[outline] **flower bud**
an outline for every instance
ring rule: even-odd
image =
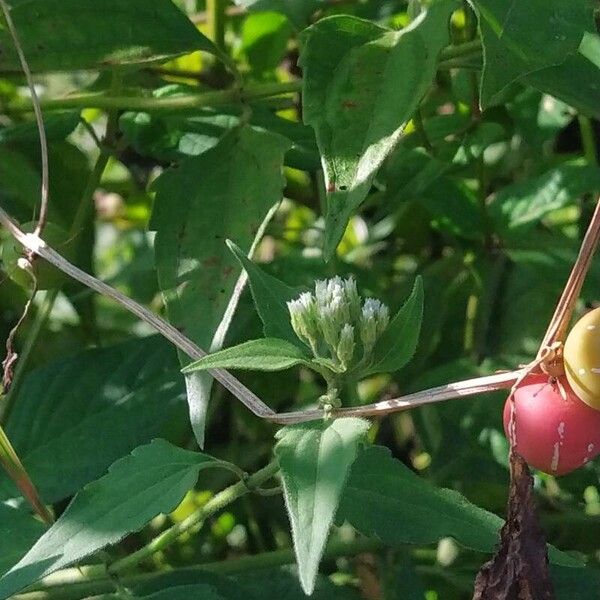
[[[386,328],[389,322],[389,308],[377,299],[367,298],[364,302],[362,309],[360,323],[360,335],[364,350],[364,354],[367,355],[371,352],[377,340]]]
[[[389,309],[377,299],[367,298],[361,306],[362,299],[358,293],[355,279],[351,276],[345,280],[337,276],[330,279],[316,281],[314,295],[309,292],[302,293],[296,300],[288,302],[292,326],[298,337],[310,346],[316,358],[328,358],[338,367],[348,371],[353,365],[358,334],[362,343],[365,359],[370,354],[378,338],[386,328],[389,322]]]
[[[341,330],[339,342],[337,348],[337,356],[342,366],[346,369],[351,365],[354,353],[355,346],[354,337],[354,327],[349,324],[345,324]]]

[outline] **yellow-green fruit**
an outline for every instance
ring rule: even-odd
[[[579,320],[568,334],[564,347],[564,361],[566,376],[573,390],[580,399],[594,409],[600,410],[600,307],[589,312]]]
[[[22,245],[11,238],[4,241],[2,245],[2,268],[14,282],[26,289],[32,288],[32,278],[18,265],[19,259],[23,257],[24,251]],[[42,236],[45,241],[71,262],[77,249],[72,237],[60,227],[52,223],[47,223]],[[53,289],[60,286],[68,279],[61,271],[43,259],[39,257],[34,260],[33,269],[38,285],[39,290]],[[36,226],[33,222],[22,225],[23,230],[28,233],[32,232]]]

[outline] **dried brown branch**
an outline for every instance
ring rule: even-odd
[[[0,207],[0,223],[28,250],[40,256],[65,273],[91,289],[113,300],[151,326],[182,351],[196,361],[207,353],[174,327],[158,316],[122,293],[78,268],[69,262],[34,233],[25,233],[13,219]],[[378,416],[422,405],[499,389],[510,388],[521,374],[521,370],[509,372],[452,383],[402,397],[359,407],[341,409],[333,411],[333,416]],[[276,413],[250,390],[228,372],[222,369],[210,370],[211,375],[243,403],[255,415],[274,423],[287,424],[319,419],[323,417],[323,410],[319,409],[299,411],[288,413]]]
[[[17,333],[28,315],[37,291],[37,282],[32,274],[33,287],[20,317],[17,322],[10,331],[6,343],[6,357],[2,363],[3,371],[2,383],[3,389],[5,395],[10,389],[12,384],[13,378],[14,367],[19,355],[14,348],[14,341]]]
[[[546,541],[538,520],[533,492],[533,480],[526,463],[517,453],[511,451],[510,460],[511,484],[509,496],[507,520],[501,531],[501,545],[495,556],[481,568],[476,579],[473,600],[552,600],[554,595],[548,568],[548,559]]]
[[[579,253],[555,310],[539,350],[538,356],[547,349],[552,347],[557,342],[563,343],[572,314],[594,254],[600,240],[600,199],[599,199],[582,243]]]

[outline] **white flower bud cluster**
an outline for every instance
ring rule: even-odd
[[[362,360],[366,359],[373,349],[377,340],[389,324],[389,310],[382,302],[372,298],[362,299],[358,293],[355,279],[351,277],[344,279],[337,276],[328,280],[316,281],[314,294],[306,292],[288,303],[292,327],[300,339],[310,346],[315,357],[331,359],[337,367],[345,371],[356,363],[357,346],[362,347]]]

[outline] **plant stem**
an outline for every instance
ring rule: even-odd
[[[275,460],[266,466],[249,477],[244,481],[240,481],[217,494],[204,506],[195,511],[184,520],[166,530],[142,548],[126,557],[115,562],[108,569],[110,574],[119,574],[143,562],[155,553],[164,549],[172,544],[184,533],[202,523],[208,518],[250,491],[274,476],[280,468]]]
[[[44,325],[51,312],[59,292],[58,287],[47,292],[33,322],[29,328],[15,368],[14,376],[10,390],[5,398],[2,406],[0,422],[6,423],[9,418],[14,398],[16,398],[24,376],[29,358]]]
[[[10,13],[10,9],[5,0],[0,0],[0,6],[5,18],[6,24],[16,50],[31,96],[31,100],[37,126],[40,146],[41,164],[41,180],[40,213],[34,230],[37,235],[41,235],[45,226],[47,220],[49,197],[49,172],[47,140],[40,103],[29,65],[24,53],[19,37]]]
[[[286,94],[300,92],[303,80],[258,84],[240,89],[234,87],[223,90],[217,90],[201,93],[159,98],[144,96],[121,96],[102,93],[77,94],[61,98],[41,99],[41,105],[45,110],[80,108],[90,108],[122,110],[135,110],[152,112],[167,111],[183,111],[210,106],[218,106],[235,103],[241,100],[246,102]],[[474,40],[463,44],[448,47],[440,52],[440,68],[454,65],[455,59],[479,54],[481,50],[481,40]],[[24,99],[16,103],[11,104],[10,109],[14,111],[32,111],[32,104]]]
[[[584,238],[577,258],[551,320],[539,349],[538,358],[540,358],[545,349],[550,347],[556,342],[563,342],[566,334],[573,311],[595,251],[600,240],[600,199],[598,199],[592,218]]]
[[[112,591],[113,583],[106,576],[99,576],[98,572],[92,568],[83,567],[82,569],[72,568],[57,572],[31,588],[32,591],[15,596],[13,600],[71,600]],[[222,561],[207,563],[198,566],[176,569],[170,572],[186,574],[208,572],[229,576],[267,568],[272,568],[295,563],[295,555],[292,548],[278,550]],[[335,541],[328,544],[323,555],[324,560],[344,556],[349,557],[368,552],[376,552],[385,546],[380,540],[366,538],[359,538],[349,542]],[[126,587],[149,583],[161,573],[145,573],[121,578],[121,583]]]
[[[6,211],[0,207],[0,222],[14,238],[31,251],[42,257],[68,275],[93,290],[111,299],[152,327],[191,358],[198,359],[205,356],[206,352],[177,329],[162,318],[114,288],[83,271],[68,261],[36,235],[25,233]],[[508,388],[523,375],[523,369],[510,372],[456,382],[412,394],[359,407],[333,410],[331,416],[378,416],[444,400],[500,389]],[[276,413],[255,394],[241,382],[224,369],[212,369],[207,371],[246,406],[255,415],[274,423],[285,424],[304,422],[323,418],[323,409],[310,409],[285,413]]]
[[[300,91],[302,83],[301,79],[287,82],[280,82],[257,85],[243,89],[232,88],[201,93],[159,98],[143,96],[119,96],[102,93],[79,94],[66,97],[42,100],[42,106],[46,109],[93,108],[112,110],[135,110],[151,112],[168,111],[185,111],[198,108],[231,104],[240,101],[250,101]],[[11,105],[11,110],[31,110],[31,104],[24,101],[19,104]]]
[[[226,21],[225,0],[206,0],[207,26],[208,32],[208,36],[220,50],[225,50],[225,25]]]
[[[118,112],[111,112],[108,118],[103,146],[83,192],[72,223],[69,229],[69,238],[77,236],[84,225],[87,217],[93,205],[93,195],[101,180],[111,154],[111,146],[114,142],[118,127]],[[5,423],[9,417],[13,402],[16,397],[26,371],[26,366],[30,355],[59,294],[61,288],[56,288],[48,291],[41,306],[31,327],[30,327],[17,363],[13,380],[10,391],[6,398],[0,414],[0,422]],[[120,76],[114,75],[112,87],[118,89]]]
[[[476,39],[461,44],[449,46],[443,49],[439,54],[439,61],[441,62],[459,57],[463,57],[467,55],[476,54],[482,51],[482,43],[480,39]]]
[[[422,108],[418,107],[414,114],[413,121],[424,148],[432,155],[436,154],[435,153],[424,126],[424,122],[421,109]]]
[[[598,166],[598,161],[595,137],[591,119],[585,115],[579,114],[578,116],[578,120],[584,155],[590,165]]]

